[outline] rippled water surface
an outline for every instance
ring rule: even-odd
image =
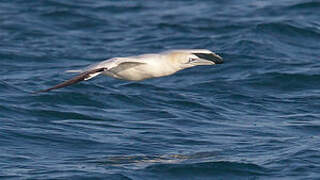
[[[51,0],[41,1],[1,0],[0,8],[0,178],[17,179],[197,179],[320,179],[320,2],[316,0],[270,0],[252,1],[238,0],[194,1],[170,0],[155,1]],[[64,72],[69,69],[77,69],[102,60],[117,56],[126,56],[184,48],[205,48],[215,51],[225,59],[225,64],[191,68],[167,77],[137,82],[128,82],[105,77],[100,77],[59,90],[41,94],[29,94],[33,91],[47,88],[73,76]]]

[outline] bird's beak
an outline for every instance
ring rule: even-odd
[[[199,65],[203,65],[216,64],[222,64],[223,62],[223,58],[218,55],[217,55],[213,53],[192,53],[195,55],[199,58],[201,59],[197,60],[197,63],[199,63]]]

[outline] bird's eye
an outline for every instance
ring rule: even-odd
[[[189,63],[195,61],[197,59],[191,58],[189,58]]]

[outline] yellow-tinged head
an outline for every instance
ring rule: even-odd
[[[203,49],[191,49],[189,50],[178,50],[168,51],[164,53],[167,57],[170,62],[181,69],[183,69],[195,66],[202,65],[210,65],[219,64],[223,63],[223,59],[220,56],[209,50]]]

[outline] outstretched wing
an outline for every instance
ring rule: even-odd
[[[92,78],[101,74],[102,72],[107,71],[108,71],[115,74],[119,72],[127,69],[132,68],[139,65],[145,64],[146,63],[136,62],[122,62],[111,68],[101,67],[97,67],[90,70],[86,71],[71,79],[52,87],[47,89],[34,92],[35,93],[47,92],[52,90],[62,88],[68,86],[69,86],[78,82],[91,79]]]
[[[57,85],[47,89],[34,92],[35,93],[47,92],[52,90],[62,88],[68,86],[69,86],[76,83],[81,81],[88,80],[100,74],[108,68],[97,68],[99,69],[95,69],[84,72],[73,78]]]
[[[107,70],[113,73],[117,73],[131,68],[141,65],[145,64],[146,63],[138,62],[122,62],[120,63],[116,66],[109,69]]]

